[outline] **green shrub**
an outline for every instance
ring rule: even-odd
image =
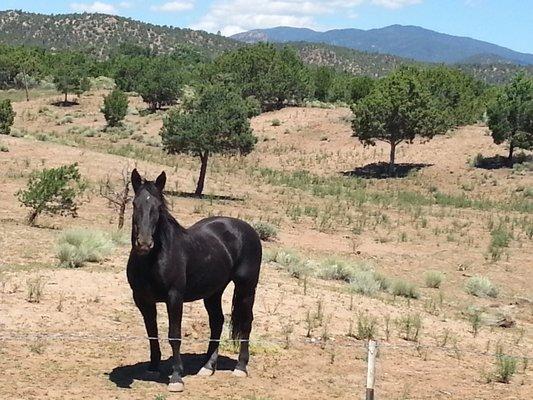
[[[444,276],[441,272],[437,271],[427,271],[424,275],[425,285],[430,288],[439,288],[444,280]]]
[[[4,134],[9,135],[10,133],[11,127],[13,124],[16,113],[13,110],[10,99],[6,99],[4,100],[0,100],[0,134]]]
[[[410,314],[396,319],[396,324],[401,338],[405,340],[412,341],[417,341],[419,337],[422,327],[422,322],[421,318],[419,314]]]
[[[260,239],[264,241],[272,240],[273,239],[277,238],[278,231],[277,228],[272,225],[265,222],[259,221],[252,224],[253,227],[259,235]]]
[[[77,216],[77,211],[78,205],[75,198],[83,191],[85,186],[80,174],[76,162],[75,164],[67,165],[56,168],[44,169],[40,171],[34,171],[30,176],[26,189],[17,191],[18,200],[25,206],[31,209],[28,217],[28,223],[33,226],[37,217],[42,213]]]
[[[111,253],[114,248],[114,242],[111,236],[102,231],[76,228],[67,230],[62,233],[58,239],[58,250],[57,255],[60,261],[60,265],[65,267],[74,268],[81,267],[87,262],[101,262],[105,257]]]
[[[281,125],[281,121],[279,119],[275,119],[271,121],[271,125],[275,127],[277,127]]]
[[[96,129],[85,126],[74,126],[69,128],[67,131],[70,134],[74,134],[79,135],[85,137],[92,137],[96,136],[98,132],[97,131]]]
[[[115,82],[113,78],[111,78],[103,76],[99,76],[94,78],[92,77],[89,78],[90,88],[93,90],[112,90],[116,87]]]
[[[391,284],[389,289],[391,293],[395,296],[400,296],[408,298],[412,298],[417,299],[420,295],[418,290],[416,286],[412,283],[406,281],[402,279],[394,279]]]
[[[465,288],[466,292],[474,296],[479,297],[491,297],[495,298],[498,294],[498,290],[487,277],[479,276],[472,276],[467,282]]]
[[[517,365],[517,359],[514,357],[502,354],[497,354],[496,359],[496,369],[494,373],[494,377],[496,381],[503,383],[509,383],[512,376],[516,373]]]
[[[73,117],[69,115],[65,115],[65,116],[58,120],[56,124],[59,125],[63,125],[72,123],[74,121]]]
[[[472,327],[472,333],[474,337],[476,337],[483,323],[483,319],[482,312],[481,310],[475,307],[469,307],[466,312],[467,318],[470,323]]]
[[[9,152],[9,148],[6,146],[2,144],[0,144],[0,152]]]
[[[491,256],[492,261],[497,261],[500,259],[504,248],[508,247],[511,239],[511,235],[509,231],[502,225],[501,225],[491,231],[491,241],[489,247],[489,253]]]
[[[128,98],[126,94],[119,89],[115,89],[104,98],[104,102],[103,106],[101,110],[107,122],[108,126],[112,127],[120,125],[122,120],[124,119],[127,114],[128,108]]]
[[[359,314],[357,321],[357,332],[355,336],[357,340],[365,340],[374,339],[377,335],[378,331],[378,327],[377,318],[363,314]]]

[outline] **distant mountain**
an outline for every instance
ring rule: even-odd
[[[306,64],[328,66],[358,75],[365,75],[373,77],[380,77],[386,75],[401,65],[410,64],[424,66],[435,65],[384,54],[363,52],[347,48],[318,43],[300,42],[286,42],[277,46],[288,45],[295,48],[302,59]],[[514,64],[491,55],[482,55],[471,59],[472,63],[453,64],[452,66],[487,83],[494,84],[506,84],[519,72],[533,77],[533,65],[525,66]]]
[[[345,42],[339,41],[340,46],[322,43],[317,39],[322,33],[307,29],[285,28],[251,31],[245,34],[236,35],[241,41],[201,31],[154,25],[118,16],[88,13],[78,14],[48,15],[13,11],[0,11],[0,44],[17,45],[32,45],[54,50],[79,50],[91,53],[103,59],[122,43],[136,44],[145,47],[149,47],[159,53],[168,53],[182,46],[191,46],[205,56],[212,57],[224,52],[244,46],[243,40],[247,42],[268,41],[276,42],[279,47],[286,44],[295,48],[304,62],[308,64],[328,66],[355,74],[376,77],[384,76],[400,65],[417,63],[414,59],[404,58],[395,55],[383,54],[375,50],[359,51],[347,47]],[[469,64],[461,64],[460,68],[487,82],[494,83],[507,82],[516,72],[521,71],[533,75],[533,64],[527,67],[521,67],[498,54],[489,51],[461,58]]]
[[[9,10],[11,11],[0,11],[0,43],[15,45],[31,45],[60,50],[67,49],[85,50],[103,58],[122,43],[130,43],[152,48],[156,52],[165,53],[173,50],[180,46],[187,45],[195,48],[205,54],[213,56],[227,50],[236,48],[242,45],[232,39],[202,31],[154,25],[118,16],[92,13],[48,15]]]
[[[363,52],[347,48],[320,43],[298,42],[287,42],[282,45],[287,45],[296,49],[300,57],[305,63],[315,65],[332,67],[338,70],[348,72],[357,75],[364,75],[374,77],[381,77],[386,75],[401,65],[418,63],[413,60],[409,60],[404,58],[383,54]]]
[[[477,61],[479,57],[490,55],[494,60],[498,59],[498,63],[507,62],[522,65],[533,65],[533,54],[520,53],[494,44],[466,37],[454,36],[441,33],[415,26],[392,25],[384,28],[367,30],[353,29],[337,29],[324,32],[319,32],[304,28],[280,27],[268,29],[253,30],[233,35],[232,38],[247,43],[254,43],[260,41],[265,41],[281,43],[299,41],[322,43],[354,49],[362,51],[393,55],[425,62],[454,64],[452,63],[467,63]]]

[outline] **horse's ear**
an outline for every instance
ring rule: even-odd
[[[155,182],[155,185],[162,194],[166,181],[166,174],[163,170],[160,175],[157,178]]]
[[[142,183],[142,179],[140,175],[137,170],[138,169],[133,169],[132,173],[131,174],[131,181],[134,192],[137,193]]]

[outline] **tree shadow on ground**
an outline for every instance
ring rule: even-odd
[[[349,176],[367,179],[405,178],[412,171],[417,171],[433,165],[434,164],[416,163],[401,163],[395,164],[395,172],[391,175],[389,172],[389,164],[384,162],[377,163],[373,163],[360,167],[355,168],[354,170],[341,172],[345,176]]]
[[[51,102],[50,104],[57,107],[71,107],[77,105],[79,105],[79,102],[75,101],[66,101],[68,102],[62,101]]]
[[[168,196],[174,197],[195,198],[205,200],[211,200],[234,201],[243,202],[245,199],[241,198],[225,195],[221,195],[207,194],[198,195],[194,193],[188,192],[176,191],[168,190],[170,191],[164,190],[164,194]]]
[[[515,155],[511,161],[506,157],[500,155],[496,155],[491,157],[484,157],[480,155],[477,156],[474,161],[474,167],[489,170],[507,168],[513,168],[514,164],[522,164],[528,162],[533,162],[533,155],[527,155],[523,153],[518,153],[520,154]]]
[[[114,383],[117,387],[124,388],[130,388],[134,381],[144,381],[162,383],[168,384],[171,373],[171,357],[166,360],[162,361],[160,369],[160,374],[155,373],[151,374],[147,372],[149,364],[149,362],[140,362],[135,364],[116,367],[109,373],[107,374],[110,381]],[[205,354],[193,354],[187,353],[181,355],[185,371],[183,376],[192,375],[196,375],[205,362]],[[219,356],[217,366],[217,371],[231,371],[235,368],[237,361],[224,356]]]

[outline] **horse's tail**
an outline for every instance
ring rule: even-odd
[[[243,332],[242,322],[244,318],[244,311],[240,300],[237,292],[239,291],[235,288],[233,295],[232,301],[231,320],[231,336],[232,340],[240,340]]]

